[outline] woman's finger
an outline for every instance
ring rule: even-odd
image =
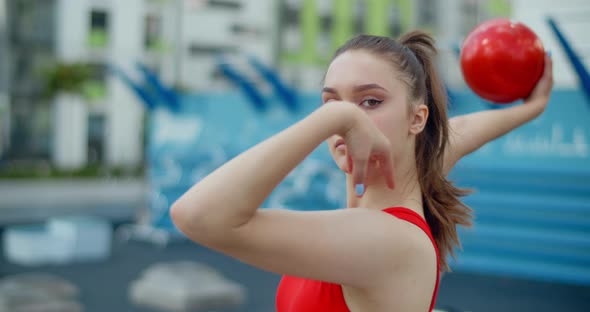
[[[549,56],[551,55],[546,55],[545,62],[545,68],[543,76],[546,78],[550,85],[551,88],[553,84],[553,62],[551,57]]]
[[[355,191],[357,196],[360,197],[364,194],[365,190],[365,181],[368,163],[368,157],[353,157],[353,167],[352,172],[353,178],[353,182],[355,186]]]
[[[380,166],[388,187],[393,190],[395,186],[394,171],[394,167],[391,153],[383,158],[382,162],[380,162]]]
[[[540,80],[540,83],[543,84],[543,89],[550,89],[547,91],[550,91],[553,80],[553,65],[551,57],[547,54],[545,57],[545,65],[543,74]]]
[[[539,96],[548,96],[551,92],[553,85],[553,65],[551,57],[546,54],[545,59],[544,71],[540,79],[535,87],[526,100],[535,98]]]

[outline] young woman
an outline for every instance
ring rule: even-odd
[[[171,215],[178,228],[194,241],[263,269],[284,275],[277,293],[277,312],[342,311],[429,311],[433,309],[441,270],[447,269],[447,256],[459,242],[455,226],[470,224],[470,211],[458,198],[465,193],[447,181],[446,175],[461,157],[541,114],[547,104],[552,86],[552,62],[547,56],[543,77],[524,104],[501,110],[493,110],[447,119],[447,103],[443,86],[436,72],[433,58],[436,52],[433,39],[423,32],[412,32],[399,39],[363,35],[353,38],[338,50],[327,71],[322,95],[323,105],[299,122],[241,154],[218,169],[194,186],[172,206]],[[326,139],[336,164],[347,174],[347,209],[306,212],[258,208],[278,184],[311,152]]]

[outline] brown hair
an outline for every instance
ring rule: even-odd
[[[404,35],[397,40],[380,36],[360,35],[351,39],[336,51],[334,58],[348,50],[364,50],[382,57],[391,62],[401,74],[399,78],[407,84],[409,92],[409,102],[422,101],[426,104],[429,110],[429,116],[424,129],[416,138],[416,147],[415,151],[419,182],[421,189],[426,221],[429,225],[440,252],[440,262],[443,269],[448,270],[447,255],[454,255],[454,247],[460,245],[456,227],[457,223],[468,227],[471,223],[471,209],[461,202],[460,197],[466,195],[468,191],[456,187],[446,178],[443,166],[443,160],[449,139],[449,129],[447,111],[447,94],[444,86],[438,75],[434,61],[437,52],[433,37],[421,31],[414,31]]]

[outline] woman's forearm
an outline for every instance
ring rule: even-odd
[[[543,75],[532,92],[523,104],[504,109],[484,111],[461,116],[455,117],[450,120],[450,143],[449,147],[446,151],[444,164],[446,172],[450,172],[456,162],[464,156],[472,152],[487,143],[532,120],[542,114],[548,103],[553,85],[552,64],[551,59],[548,54],[545,58],[545,66]]]
[[[514,129],[536,118],[543,112],[547,99],[539,98],[535,98],[524,104],[502,109],[482,111],[453,118],[450,120],[452,141],[456,159],[468,154],[476,150],[486,143],[504,135]]]
[[[477,126],[483,127],[483,130],[486,130],[486,141],[492,140],[499,137],[524,124],[532,120],[541,114],[543,110],[540,105],[536,105],[536,103],[524,103],[522,104],[503,109],[498,109],[485,111],[465,116],[472,119],[470,122]]]
[[[357,108],[348,103],[328,103],[294,125],[255,146],[228,162],[195,185],[174,203],[171,213],[174,221],[181,231],[193,234],[197,231],[204,235],[217,235],[229,229],[236,228],[248,222],[259,207],[274,189],[288,174],[292,170],[319,145],[333,134],[342,133],[355,116]]]

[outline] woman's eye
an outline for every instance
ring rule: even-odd
[[[377,106],[383,102],[382,100],[372,99],[366,99],[362,101],[360,105],[363,107],[368,108],[372,108]]]

